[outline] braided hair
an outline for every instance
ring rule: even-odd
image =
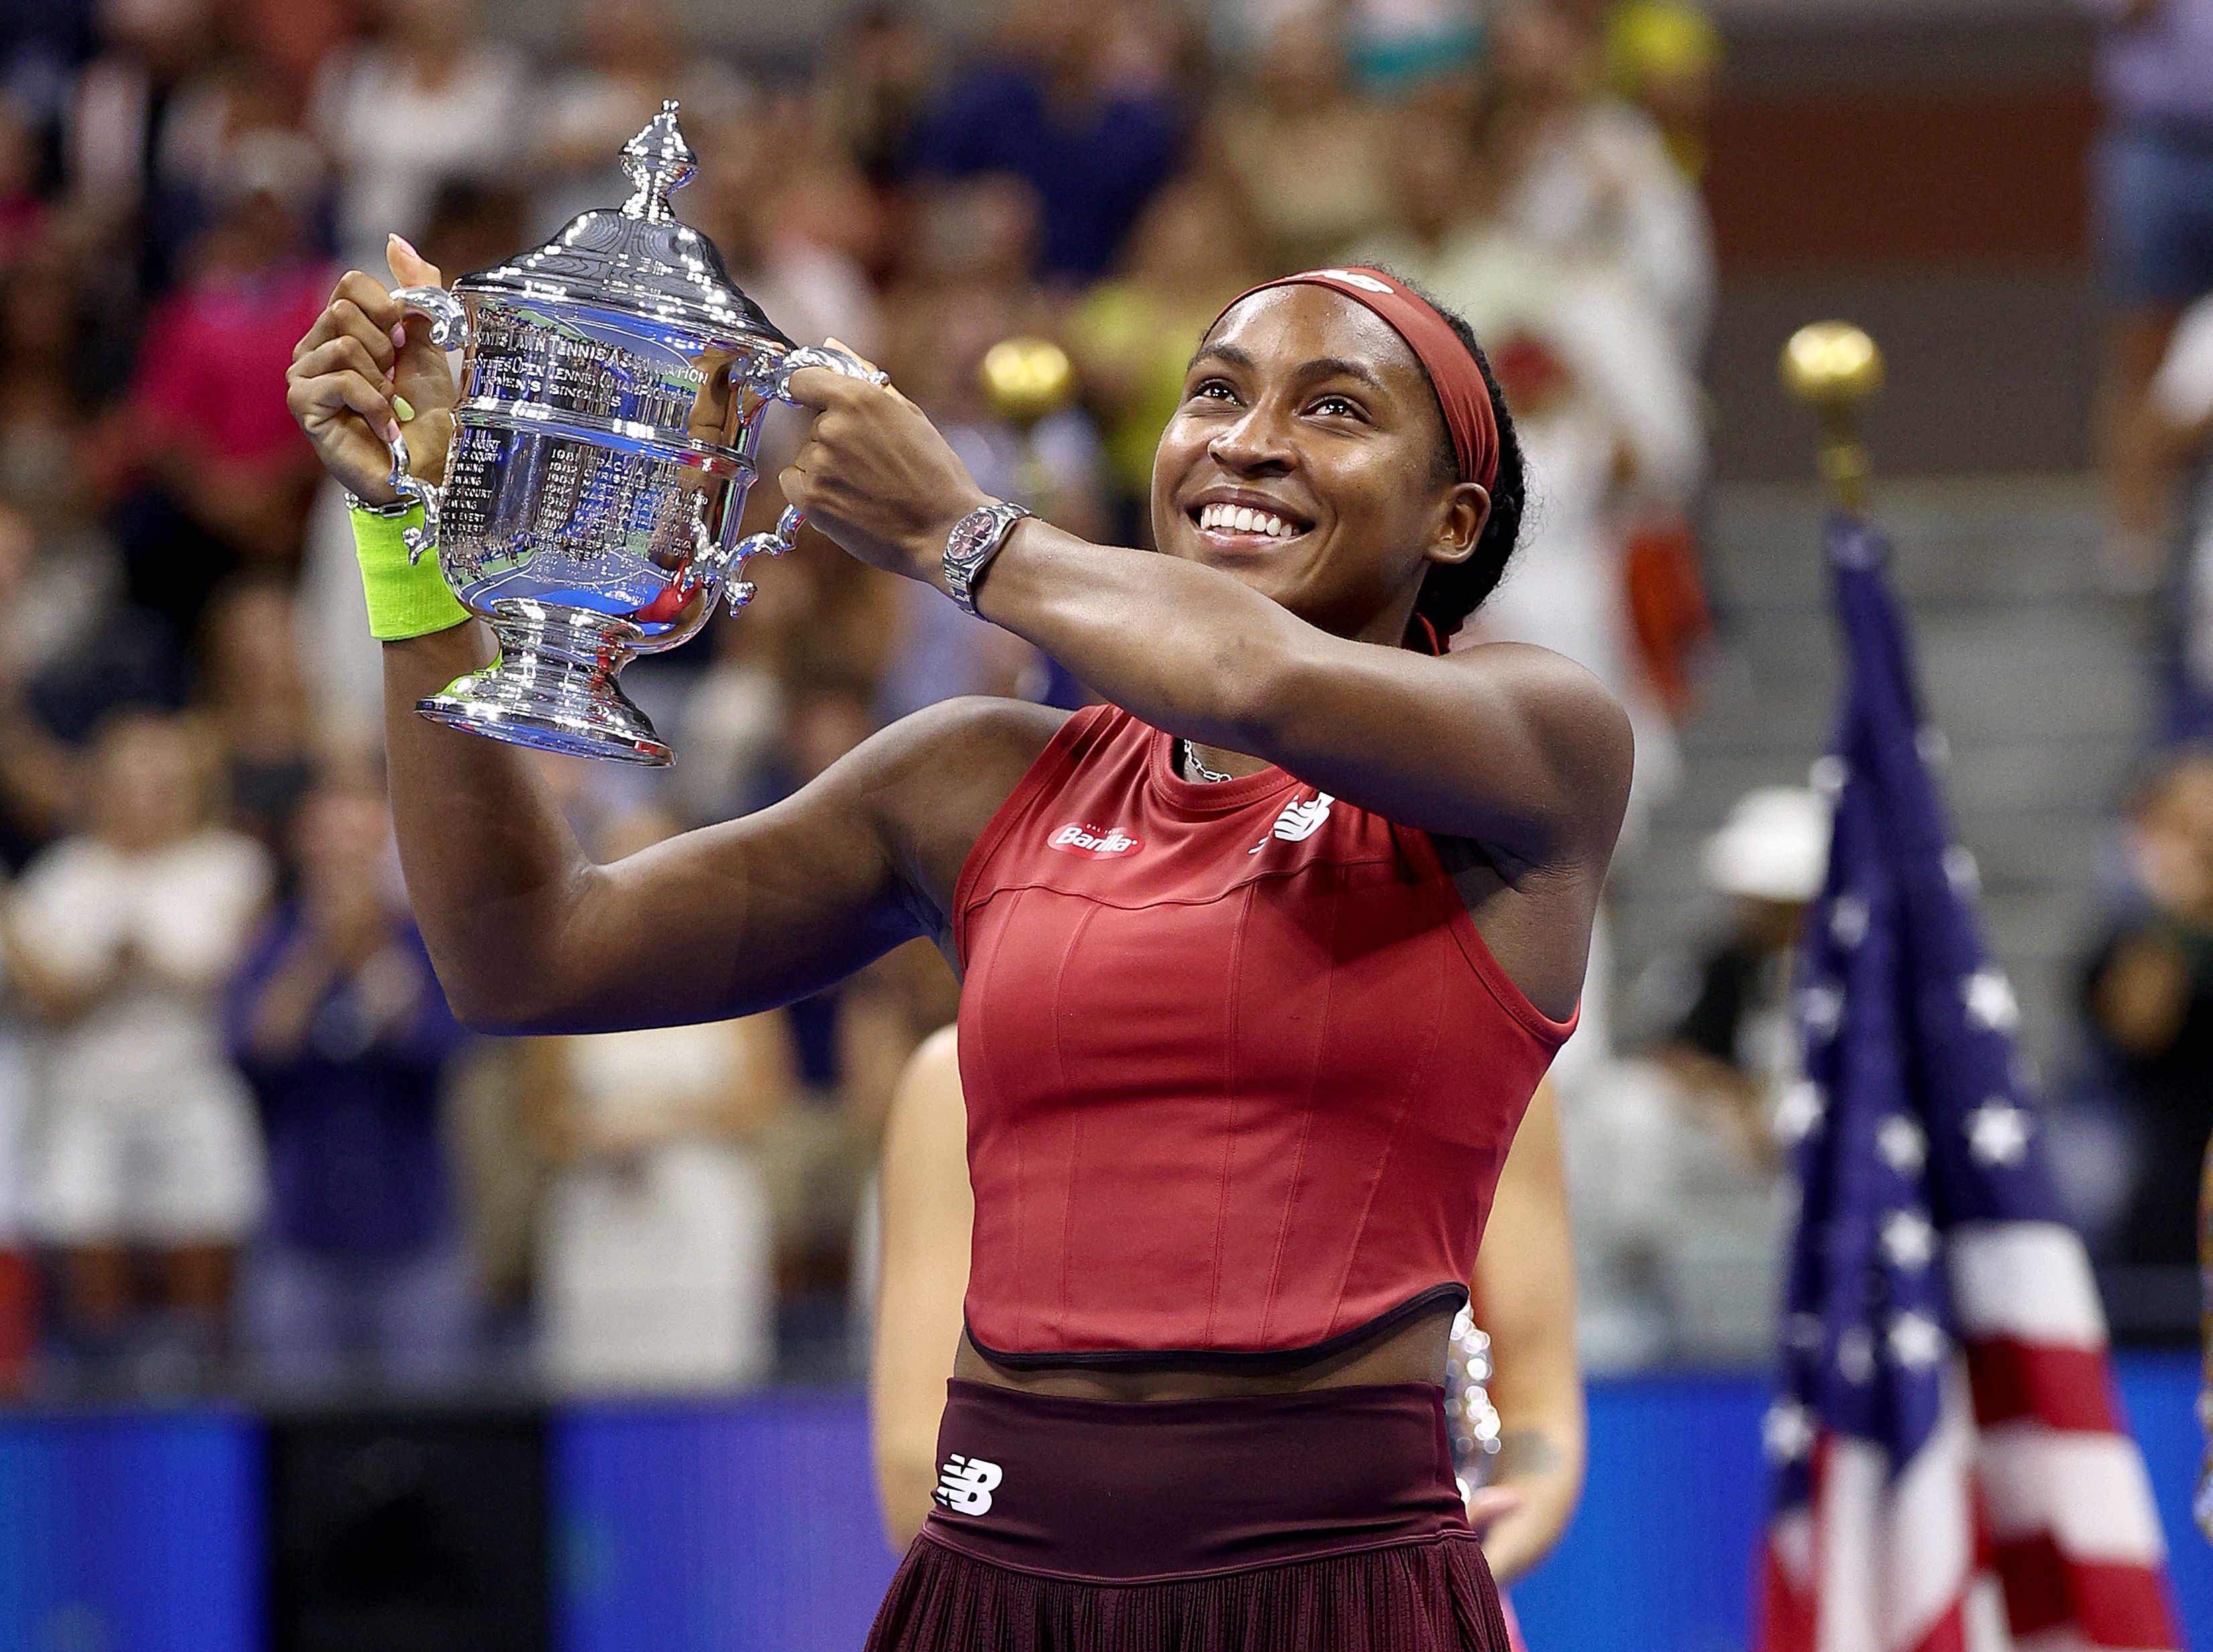
[[[1524,457],[1514,420],[1490,363],[1466,320],[1396,272],[1386,271],[1436,308],[1474,357],[1490,396],[1498,433],[1498,468],[1491,495],[1491,511],[1471,555],[1459,563],[1432,564],[1424,578],[1408,626],[1405,645],[1429,650],[1424,621],[1441,643],[1448,639],[1499,584],[1519,542],[1527,500]],[[1448,437],[1439,447],[1436,479],[1441,486],[1462,481],[1454,448]]]

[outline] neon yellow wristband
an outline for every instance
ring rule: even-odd
[[[404,640],[451,628],[471,617],[444,581],[434,551],[412,564],[401,535],[407,527],[422,527],[424,516],[419,506],[404,516],[388,517],[362,510],[350,511],[373,637],[383,642]]]

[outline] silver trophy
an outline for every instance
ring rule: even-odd
[[[881,381],[857,358],[829,348],[796,348],[729,279],[712,242],[673,216],[668,197],[697,169],[670,101],[622,153],[637,190],[619,210],[586,211],[544,247],[443,289],[404,288],[394,296],[432,320],[434,342],[462,351],[457,424],[442,482],[428,486],[409,474],[405,436],[393,442],[392,487],[424,505],[424,526],[405,535],[412,558],[435,546],[441,571],[460,600],[497,634],[499,659],[419,704],[431,720],[502,740],[583,756],[662,765],[673,754],[616,680],[629,658],[673,648],[697,633],[724,596],[735,612],[754,594],[740,575],[748,557],[789,550],[802,517],[787,508],[774,532],[739,536],[766,406],[788,397],[791,373],[814,365]]]

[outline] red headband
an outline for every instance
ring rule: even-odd
[[[1450,433],[1462,479],[1477,482],[1488,491],[1496,485],[1500,438],[1488,387],[1473,354],[1436,308],[1383,271],[1366,267],[1338,267],[1308,271],[1259,284],[1231,301],[1208,330],[1244,299],[1271,288],[1294,284],[1324,286],[1354,301],[1384,320],[1407,342],[1426,370]]]

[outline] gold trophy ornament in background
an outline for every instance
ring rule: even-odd
[[[1864,508],[1871,460],[1857,430],[1859,409],[1881,390],[1885,376],[1884,359],[1879,348],[1866,332],[1847,322],[1826,321],[1803,326],[1788,342],[1781,357],[1780,372],[1784,387],[1795,398],[1813,409],[1824,426],[1819,466],[1836,504],[1855,513]]]
[[[1001,341],[986,351],[978,369],[978,384],[992,411],[1015,430],[1021,440],[1021,455],[1013,476],[1015,502],[1033,510],[1046,511],[1055,484],[1051,471],[1038,451],[1033,435],[1039,424],[1071,403],[1076,388],[1074,369],[1065,351],[1047,338],[1015,336]]]

